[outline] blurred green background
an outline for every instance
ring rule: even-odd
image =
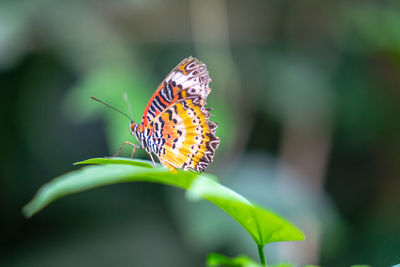
[[[149,98],[167,73],[184,58],[193,55],[206,63],[213,81],[208,102],[215,115],[212,119],[220,124],[217,131],[222,143],[207,171],[216,174],[225,185],[290,219],[306,233],[307,241],[266,245],[266,254],[270,263],[289,261],[301,264],[319,264],[329,267],[366,263],[376,266],[390,266],[400,262],[400,8],[399,1],[274,1],[175,0],[171,1],[118,0],[114,1],[51,1],[39,0],[23,1],[1,0],[0,5],[0,65],[2,148],[0,188],[0,266],[203,266],[208,252],[218,252],[233,256],[244,253],[257,260],[257,250],[251,239],[239,225],[217,208],[206,202],[187,202],[183,191],[155,184],[137,183],[111,186],[79,194],[57,201],[29,220],[22,217],[21,208],[42,184],[59,175],[76,169],[71,163],[93,157],[112,155],[125,140],[132,140],[126,118],[89,99],[93,95],[125,111],[124,92],[128,93],[135,117],[138,121]],[[147,158],[143,151],[136,156]]]

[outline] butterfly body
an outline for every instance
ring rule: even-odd
[[[203,171],[213,159],[215,151],[219,144],[219,139],[215,135],[217,124],[209,120],[209,113],[210,109],[205,108],[207,97],[211,90],[209,87],[210,78],[206,66],[195,58],[189,57],[177,65],[164,80],[153,95],[146,107],[140,124],[132,122],[130,127],[132,135],[135,135],[142,147],[146,152],[155,154],[163,165],[171,169],[177,169]]]

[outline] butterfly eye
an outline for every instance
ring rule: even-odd
[[[134,122],[131,122],[130,125],[130,130],[132,134],[136,132],[137,130],[138,124]]]

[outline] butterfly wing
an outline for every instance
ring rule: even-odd
[[[207,97],[211,90],[209,87],[210,78],[206,66],[195,58],[189,57],[176,66],[161,84],[152,97],[144,112],[139,131],[148,133],[146,143],[150,147],[151,151],[157,155],[161,163],[171,169],[179,168],[185,170],[190,169],[198,171],[203,171],[213,159],[215,151],[219,144],[219,140],[215,135],[217,124],[209,120],[209,109],[205,108]]]

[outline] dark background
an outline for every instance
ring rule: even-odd
[[[91,94],[125,111],[123,92],[128,93],[135,117],[139,119],[150,96],[167,73],[184,58],[192,55],[207,63],[213,83],[208,102],[220,126],[217,131],[221,144],[214,161],[207,171],[216,174],[223,184],[281,214],[301,228],[307,236],[307,241],[266,245],[266,255],[270,263],[288,261],[303,264],[319,264],[329,267],[366,263],[375,266],[390,266],[400,262],[400,25],[400,7],[397,1],[219,1],[207,0],[177,1],[90,1],[0,1],[1,170],[0,187],[0,266],[203,266],[208,252],[220,252],[232,256],[246,254],[257,260],[256,246],[240,226],[220,210],[206,202],[188,202],[181,190],[155,184],[135,183],[114,185],[82,193],[59,200],[30,219],[22,218],[21,209],[41,185],[53,178],[76,168],[72,163],[89,158],[113,154],[124,140],[132,140],[126,118],[90,100]],[[146,158],[143,152],[136,156]]]

